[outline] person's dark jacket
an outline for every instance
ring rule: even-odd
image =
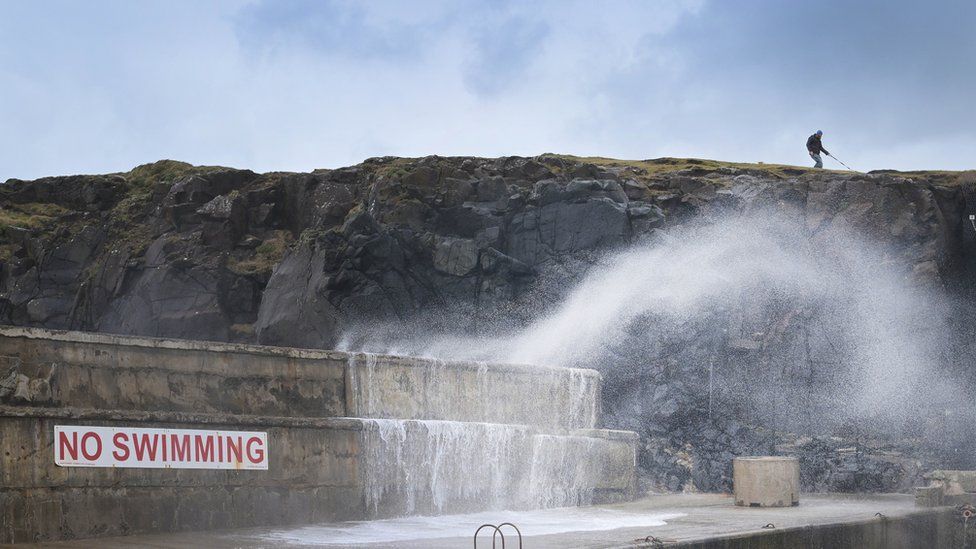
[[[820,135],[814,134],[809,137],[807,141],[806,146],[808,150],[811,154],[820,154],[821,150],[825,154],[829,155],[830,153],[823,147]]]

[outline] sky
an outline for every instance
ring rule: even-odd
[[[806,137],[820,128],[829,151],[855,169],[976,169],[976,3],[971,0],[818,0],[678,0],[608,1],[368,0],[86,1],[0,0],[0,180],[63,174],[116,172],[163,158],[268,171],[302,171],[351,165],[373,156],[473,155],[478,156],[535,155],[547,152],[638,159],[667,156],[811,165],[805,150]]]

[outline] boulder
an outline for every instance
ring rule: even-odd
[[[255,326],[255,332],[258,343],[310,348],[319,347],[328,348],[335,343],[339,335],[337,329],[340,318],[339,311],[326,297],[327,285],[335,279],[342,277],[341,273],[330,276],[323,272],[324,254],[309,244],[300,246],[287,255],[275,269],[263,293]]]
[[[534,266],[561,255],[613,245],[626,242],[630,235],[630,229],[626,206],[609,198],[597,198],[579,202],[564,202],[550,203],[540,208],[532,208],[513,216],[507,230],[509,237],[506,253],[524,263]]]

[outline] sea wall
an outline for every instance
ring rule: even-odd
[[[585,430],[551,434],[526,426],[435,421],[343,418],[289,418],[161,412],[112,412],[71,409],[0,406],[0,543],[82,538],[143,532],[194,530],[462,512],[489,509],[520,509],[625,501],[633,498],[636,435],[630,432]],[[254,430],[268,432],[269,469],[265,471],[234,470],[55,467],[55,424],[92,426]]]
[[[141,533],[291,524],[498,509],[524,509],[632,500],[635,489],[636,433],[596,429],[600,380],[597,372],[511,365],[437,362],[423,359],[129,337],[0,327],[0,543],[43,541]],[[58,466],[55,453],[64,451],[55,426],[262,432],[267,435],[267,469],[145,468]]]
[[[168,411],[314,417],[355,417],[444,420],[551,426],[557,428],[593,428],[599,423],[600,374],[592,370],[442,361],[406,357],[123,336],[0,326],[0,403],[20,402],[38,406],[61,406],[121,410]]]

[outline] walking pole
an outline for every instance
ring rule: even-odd
[[[854,170],[835,157],[831,154],[828,153],[828,157],[829,156],[849,170],[851,171],[855,171]]]

